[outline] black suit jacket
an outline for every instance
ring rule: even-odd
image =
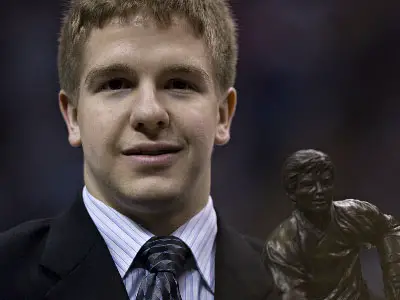
[[[129,300],[125,288],[106,245],[87,212],[81,197],[68,210],[57,218],[38,221],[27,222],[4,233],[0,234],[0,300],[105,300]],[[274,300],[279,299],[273,291],[271,276],[261,262],[260,255],[262,246],[242,236],[218,221],[219,225],[216,241],[216,281],[215,300]]]

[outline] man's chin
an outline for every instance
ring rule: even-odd
[[[163,212],[175,209],[179,204],[183,200],[180,200],[184,197],[180,194],[182,189],[176,186],[170,185],[162,185],[157,185],[134,187],[126,188],[121,190],[117,201],[120,202],[120,205],[125,207],[125,209],[134,210],[140,212],[156,213],[159,211]]]
[[[332,203],[326,202],[324,203],[322,203],[313,205],[312,210],[316,212],[322,212],[330,210],[331,204]]]

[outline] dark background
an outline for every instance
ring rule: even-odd
[[[290,203],[285,197],[280,184],[280,170],[283,160],[292,152],[301,148],[317,148],[330,154],[337,166],[337,198],[351,197],[372,202],[386,212],[400,218],[400,206],[398,198],[400,159],[400,143],[396,136],[400,122],[400,0],[327,0],[323,1],[287,0],[234,0],[232,4],[239,23],[240,49],[237,85],[239,100],[231,144],[217,150],[214,157],[213,198],[223,217],[232,223],[239,231],[265,239],[274,227],[290,214]],[[56,64],[57,40],[62,8],[61,2],[56,0],[3,1],[0,11],[1,106],[0,114],[0,230],[5,230],[23,221],[55,215],[68,206],[82,186],[82,156],[79,150],[68,146],[66,131],[57,104],[58,82]],[[378,294],[382,293],[382,279],[377,254],[373,251],[363,252],[364,274],[371,289]]]

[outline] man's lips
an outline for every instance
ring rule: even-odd
[[[314,198],[312,202],[315,203],[320,204],[325,203],[327,202],[325,198],[326,197],[317,197],[315,198]]]
[[[177,153],[182,150],[183,147],[177,144],[173,143],[162,142],[158,142],[156,143],[143,143],[139,144],[123,149],[122,153],[127,156],[154,156]]]

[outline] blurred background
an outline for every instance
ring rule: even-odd
[[[216,150],[214,160],[212,195],[221,215],[241,232],[265,239],[274,228],[290,214],[290,203],[285,197],[280,182],[280,168],[285,158],[291,153],[301,148],[317,148],[330,154],[337,167],[337,198],[351,197],[372,202],[386,212],[400,218],[400,206],[398,189],[400,165],[400,141],[397,137],[400,121],[400,0],[324,0],[234,0],[232,5],[239,23],[240,49],[237,84],[239,101],[230,145]],[[55,0],[16,0],[3,2],[0,14],[1,67],[0,154],[0,232],[24,221],[56,215],[69,206],[82,186],[82,157],[80,150],[70,147],[57,102],[58,82],[56,65],[57,41],[63,2]],[[376,251],[369,251],[362,254],[364,272],[370,288],[377,295],[382,295],[382,278]]]

